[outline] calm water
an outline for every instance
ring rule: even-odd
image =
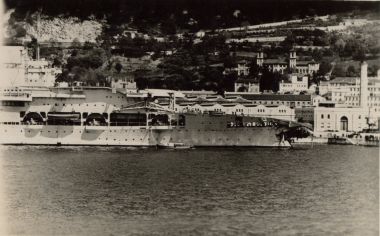
[[[379,188],[379,150],[375,148],[320,145],[289,150],[228,148],[187,150],[183,151],[146,149],[83,147],[1,147],[2,191],[5,196],[5,209],[9,234],[32,235],[163,235],[327,235],[379,235],[379,229]]]

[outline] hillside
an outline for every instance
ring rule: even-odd
[[[40,42],[47,42],[51,41],[58,42],[71,42],[75,41],[82,42],[95,42],[96,38],[102,33],[104,21],[92,19],[85,20],[81,20],[77,17],[69,16],[65,16],[49,17],[45,15],[41,15],[39,23],[39,27],[37,27],[37,14],[33,14],[22,19],[19,19],[18,21],[11,19],[5,24],[6,34],[5,36],[9,38],[13,37],[29,41],[33,38],[38,38]],[[37,33],[37,28],[39,29]]]
[[[298,19],[306,18],[306,16],[325,15],[356,11],[356,15],[360,12],[369,12],[376,13],[379,8],[379,2],[346,2],[324,1],[299,1],[269,0],[267,1],[259,0],[252,1],[246,0],[138,0],[57,0],[53,1],[49,0],[6,0],[5,2],[7,9],[16,9],[12,17],[16,21],[28,19],[33,12],[41,11],[44,15],[52,17],[63,15],[66,17],[76,17],[82,20],[88,20],[91,15],[96,19],[106,19],[109,24],[116,26],[124,24],[128,24],[139,31],[144,32],[158,28],[160,33],[165,34],[169,34],[180,33],[184,31],[197,31],[201,29],[213,29],[233,27],[239,27],[243,25],[250,25]]]

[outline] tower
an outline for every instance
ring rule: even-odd
[[[296,51],[292,49],[290,52],[289,59],[289,68],[296,68]]]
[[[264,62],[264,54],[262,50],[259,50],[257,54],[256,63],[258,66],[262,67]]]
[[[360,107],[365,108],[369,107],[368,106],[368,79],[367,72],[368,64],[365,62],[364,61],[361,65],[361,69],[360,84]]]

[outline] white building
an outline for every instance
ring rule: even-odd
[[[318,136],[322,137],[328,135],[328,133],[336,133],[340,135],[346,135],[347,133],[356,132],[362,131],[364,129],[368,129],[370,124],[372,128],[377,128],[378,120],[380,116],[380,112],[377,108],[347,107],[316,107],[314,111],[314,133]]]
[[[277,72],[284,73],[287,69],[291,69],[296,73],[302,74],[304,75],[308,74],[311,75],[314,73],[318,72],[319,68],[319,63],[316,62],[312,60],[310,61],[305,61],[297,60],[296,52],[293,50],[291,50],[288,59],[265,59],[264,57],[264,53],[261,51],[257,52],[256,65],[260,66],[266,66],[272,71],[279,71]]]
[[[290,77],[290,81],[288,81],[282,80],[279,84],[279,92],[282,93],[297,93],[304,92],[308,90],[308,77],[306,76],[299,75],[295,74],[291,74]]]
[[[111,85],[112,88],[115,89],[123,90],[129,92],[136,92],[137,90],[136,81],[135,83],[134,78],[133,76],[128,74],[123,73],[121,74],[115,74],[112,76]]]
[[[319,95],[316,95],[312,97],[312,106],[319,106],[320,103],[325,102],[326,102],[326,98]]]
[[[283,105],[287,106],[291,108],[297,107],[310,106],[312,103],[312,96],[308,94],[298,95],[300,94],[254,94],[242,92],[225,92],[225,96],[239,96],[250,101],[255,105],[259,105],[270,106],[275,105],[280,106],[278,105]]]
[[[271,105],[273,106],[256,105],[251,103],[247,104],[227,103],[222,104],[210,102],[203,102],[205,103],[181,104],[176,104],[177,111],[182,112],[190,111],[203,113],[208,112],[220,112],[225,114],[240,115],[248,116],[263,117],[272,118],[291,121],[295,121],[295,111],[294,109],[284,105]]]
[[[377,77],[369,77],[367,81],[367,86],[362,87],[368,92],[361,93],[361,82],[360,77],[338,77],[333,80],[329,81],[322,81],[319,87],[320,94],[322,95],[331,92],[331,99],[333,102],[345,104],[349,106],[356,107],[360,106],[360,96],[366,94],[368,105],[370,107],[380,107],[380,71],[378,71]]]
[[[357,132],[365,129],[377,127],[380,116],[380,102],[376,99],[379,90],[376,83],[369,83],[367,75],[367,69],[368,65],[365,61],[361,66],[361,75],[360,79],[356,78],[354,83],[351,82],[349,83],[344,82],[344,86],[340,83],[335,83],[331,84],[333,97],[334,102],[327,104],[328,106],[320,106],[315,108],[314,115],[314,130],[316,135],[321,137],[330,133],[332,133],[344,136],[351,132]],[[353,101],[347,100],[348,94],[355,98]],[[337,102],[344,102],[342,103],[335,103]]]
[[[259,94],[260,92],[259,82],[253,79],[238,79],[235,83],[235,92],[245,92],[250,93]]]
[[[229,68],[225,68],[224,72],[222,73],[227,74],[232,72],[236,72],[238,76],[245,76],[249,75],[249,69],[250,69],[248,61],[244,60],[242,60],[237,62],[236,66]]]

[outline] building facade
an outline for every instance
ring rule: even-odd
[[[290,121],[295,121],[295,110],[287,106],[281,105],[277,106],[277,105],[268,106],[251,104],[224,103],[223,103],[203,102],[205,103],[199,103],[187,104],[189,103],[176,104],[176,111],[183,112],[197,112],[201,113],[212,112],[218,112],[226,114],[239,115],[260,117],[267,118],[271,118]]]
[[[367,63],[363,62],[361,66],[361,74],[360,78],[342,79],[330,84],[332,91],[332,101],[330,103],[320,104],[320,106],[315,108],[314,115],[314,128],[315,134],[321,136],[332,133],[344,136],[351,132],[358,132],[364,129],[374,128],[378,128],[378,121],[380,117],[380,102],[379,102],[373,98],[377,98],[377,88],[378,84],[370,82],[367,76]],[[351,100],[346,98],[353,98]]]
[[[301,95],[297,94],[252,94],[241,92],[242,93],[238,93],[240,92],[228,93],[226,91],[225,96],[229,96],[229,94],[236,96],[239,96],[245,99],[250,101],[255,105],[263,105],[267,106],[276,105],[283,105],[287,106],[291,108],[299,107],[308,106],[312,105],[312,96],[308,94]]]
[[[303,61],[297,60],[296,52],[292,49],[289,54],[289,56],[288,60],[280,59],[265,59],[264,57],[264,53],[261,51],[257,52],[256,65],[260,67],[266,66],[272,71],[276,71],[282,73],[283,73],[290,68],[293,72],[305,75],[311,75],[319,70],[319,63],[316,62],[312,60],[310,61]]]
[[[306,92],[308,89],[308,77],[306,76],[294,74],[291,74],[290,76],[290,80],[288,81],[282,80],[279,84],[279,92],[282,93],[295,93]]]
[[[333,102],[345,104],[348,106],[356,107],[360,107],[361,100],[366,101],[368,107],[380,107],[380,71],[378,71],[377,77],[367,77],[366,73],[367,69],[367,65],[363,64],[361,68],[361,77],[338,77],[333,80],[329,81],[322,81],[319,88],[320,94],[323,95],[331,92],[331,99]],[[360,86],[363,84],[363,87]]]
[[[237,92],[243,92],[259,94],[260,92],[260,87],[259,82],[253,79],[239,79],[235,82],[234,87],[234,91]]]

